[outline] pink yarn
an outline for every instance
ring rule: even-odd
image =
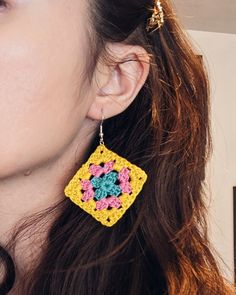
[[[105,198],[96,202],[96,209],[99,210],[107,209],[109,206],[112,207],[116,208],[118,209],[121,205],[121,200],[118,198],[114,196],[110,196],[112,197]]]
[[[113,170],[114,162],[112,161],[110,161],[106,163],[105,164],[103,168],[104,173],[106,174]]]
[[[123,167],[119,173],[118,178],[120,182],[120,184],[119,185],[123,193],[131,193],[132,191],[132,190],[131,186],[129,182],[129,178],[130,170],[128,168],[124,167]]]
[[[132,190],[131,186],[129,182],[121,182],[119,185],[123,193],[128,193],[128,194],[132,192]]]
[[[92,184],[91,184],[90,180],[84,179],[86,180],[81,180],[80,182],[82,186],[83,191],[84,190],[88,190],[93,188]]]
[[[120,182],[120,184],[119,185],[123,193],[131,193],[132,191],[131,184],[130,186],[129,180],[130,169],[123,167],[118,174],[118,178]],[[109,196],[111,197],[100,199],[102,200],[96,201],[96,209],[99,210],[107,209],[109,207],[117,208],[118,209],[121,205],[121,201],[118,197],[114,196]],[[89,170],[92,175],[96,177],[100,177],[101,174],[104,173],[106,174],[113,170],[114,162],[112,161],[108,161],[110,162],[105,163],[103,168],[102,166],[93,164],[89,168]],[[94,198],[95,191],[94,193],[93,187],[90,181],[91,180],[84,179],[86,180],[81,180],[81,184],[82,188],[84,191],[82,198],[83,201],[88,201]]]
[[[99,165],[92,164],[89,168],[90,173],[94,176],[96,177],[100,177],[101,174],[104,173],[106,174],[113,170],[114,162],[112,161],[110,161],[106,163],[105,162],[104,167],[102,167]]]
[[[128,181],[129,179],[129,174],[130,172],[128,168],[124,167],[120,170],[118,177],[118,178],[121,182]]]
[[[108,207],[109,206],[107,201],[105,200],[107,199],[103,199],[96,202],[96,209],[99,210],[107,209]]]
[[[86,202],[86,201],[90,201],[89,200],[94,198],[94,191],[92,190],[88,190],[84,192],[83,195],[82,200]]]
[[[93,187],[90,181],[88,180],[81,180],[82,189],[86,191],[83,194],[82,200],[85,201],[89,201],[89,200],[94,198],[94,192]]]

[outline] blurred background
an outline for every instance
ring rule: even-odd
[[[233,199],[233,186],[236,186],[236,77],[236,0],[200,0],[196,1],[192,0],[172,0],[174,6],[177,14],[186,30],[186,34],[190,37],[206,65],[209,73],[211,86],[211,124],[213,140],[213,154],[207,168],[207,188],[208,194],[211,199],[209,206],[209,214],[210,238],[215,248],[223,258],[224,262],[219,261],[223,271],[230,280],[234,281],[234,232]]]

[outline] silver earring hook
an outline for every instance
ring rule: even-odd
[[[103,128],[103,124],[104,118],[103,109],[101,110],[102,114],[102,119],[100,125],[100,134],[99,132],[100,140],[100,144],[104,145],[104,140],[103,135],[104,137]]]

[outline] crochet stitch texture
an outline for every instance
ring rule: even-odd
[[[132,204],[142,188],[147,179],[147,174],[139,167],[131,163],[110,150],[106,148],[105,144],[100,144],[90,156],[86,163],[80,168],[65,188],[64,193],[73,202],[95,218],[96,220],[109,227],[113,225],[122,217],[125,212]]]

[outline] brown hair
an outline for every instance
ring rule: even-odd
[[[107,147],[139,166],[147,172],[149,178],[140,195],[117,224],[110,228],[103,226],[66,198],[55,207],[35,216],[18,230],[13,240],[30,225],[36,227],[36,220],[43,220],[56,209],[59,214],[50,227],[46,243],[36,267],[23,278],[22,294],[33,295],[41,294],[59,295],[146,294],[193,295],[234,294],[234,290],[220,272],[215,256],[215,251],[209,241],[206,218],[207,211],[204,186],[205,176],[205,167],[211,151],[211,143],[209,117],[209,83],[206,70],[174,14],[169,1],[162,1],[166,24],[160,29],[149,35],[145,29],[146,21],[150,14],[146,6],[153,6],[153,1],[141,0],[91,0],[88,4],[91,50],[88,59],[87,76],[91,78],[96,65],[100,58],[107,62],[112,62],[112,57],[106,49],[107,42],[118,42],[145,47],[151,58],[150,73],[144,85],[131,105],[123,113],[104,121],[104,127]],[[1,256],[7,267],[5,280],[2,285],[3,295],[14,285],[14,263],[9,250],[1,248]],[[98,135],[92,142],[85,158],[94,150],[98,143]]]

